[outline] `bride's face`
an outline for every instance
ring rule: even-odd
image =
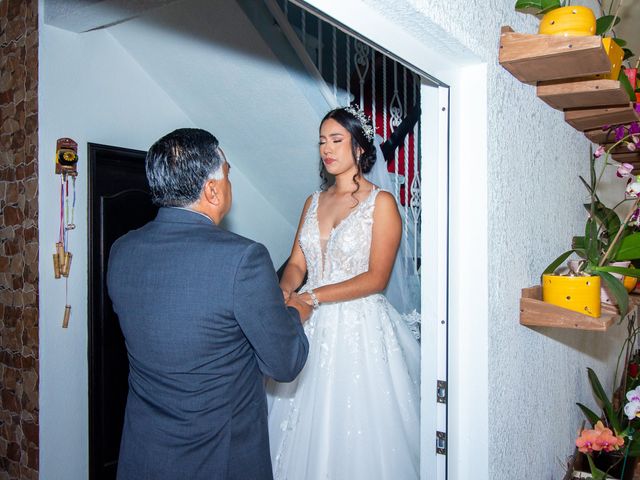
[[[353,155],[351,134],[335,120],[330,118],[323,122],[320,129],[319,146],[319,152],[322,160],[327,172],[335,176],[353,170],[354,175],[357,171],[356,162]]]

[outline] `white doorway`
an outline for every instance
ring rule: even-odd
[[[402,19],[382,11],[382,5],[358,0],[291,0],[296,4],[413,70],[423,79],[421,89],[422,114],[420,120],[424,133],[421,139],[422,217],[421,254],[424,265],[422,269],[422,344],[421,479],[439,479],[488,478],[488,304],[487,283],[488,273],[487,102],[486,65],[464,52],[446,53],[446,39],[442,39],[442,30],[436,25],[426,25],[423,30],[431,30],[433,45],[415,36],[402,26]],[[446,445],[446,455],[436,453],[436,448]],[[444,391],[438,389],[438,380],[445,380]],[[446,397],[445,403],[438,403],[439,392]]]
[[[447,479],[448,428],[447,423],[448,382],[447,374],[448,306],[449,182],[449,155],[450,93],[448,85],[384,50],[370,40],[316,10],[305,10],[310,5],[287,1],[266,0],[271,12],[326,100],[329,108],[356,102],[373,118],[374,128],[385,140],[401,129],[401,119],[411,117],[411,108],[416,108],[419,118],[402,145],[388,161],[396,187],[394,191],[414,251],[410,253],[421,281],[420,297],[422,324],[421,347],[421,479]],[[407,88],[407,76],[412,80]]]

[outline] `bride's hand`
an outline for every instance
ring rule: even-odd
[[[313,306],[313,301],[309,293],[307,292],[298,295],[299,300],[311,306]]]

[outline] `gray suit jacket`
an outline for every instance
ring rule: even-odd
[[[285,307],[269,255],[264,246],[224,230],[200,214],[182,209],[161,208],[155,220],[117,240],[111,250],[108,268],[108,290],[125,337],[130,366],[129,389],[118,468],[119,480],[253,480],[272,479],[268,440],[267,411],[263,374],[283,382],[292,381],[303,367],[308,351],[308,344],[296,309]]]

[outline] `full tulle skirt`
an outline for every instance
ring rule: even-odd
[[[419,376],[420,354],[419,344],[400,315],[382,295],[372,295],[358,300],[320,305],[305,326],[310,345],[307,363],[297,379],[290,383],[268,382],[270,445],[275,480],[409,480],[419,478]]]

